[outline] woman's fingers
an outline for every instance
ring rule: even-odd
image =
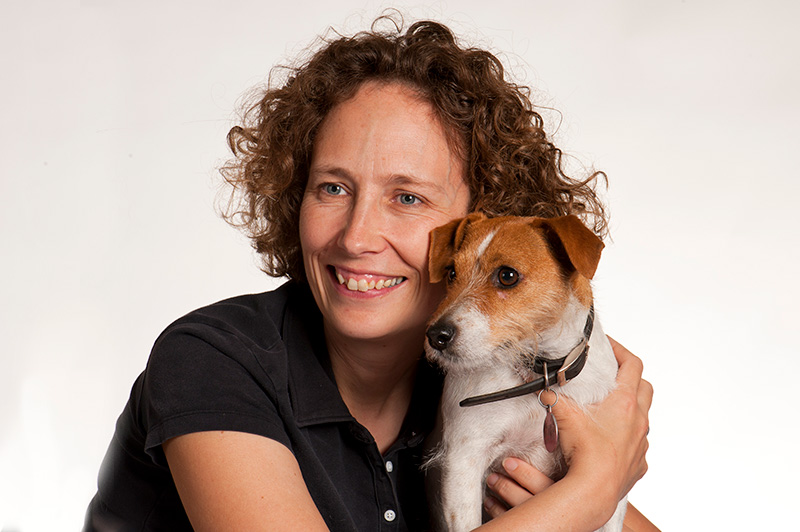
[[[619,368],[617,378],[618,385],[632,385],[637,386],[641,380],[643,369],[643,365],[642,361],[621,344],[608,335],[608,338],[618,363]]]
[[[484,501],[484,507],[486,511],[491,517],[493,519],[497,517],[506,512],[508,508],[506,506],[502,501],[495,497],[491,495],[487,495]]]
[[[642,378],[640,385],[640,392],[638,396],[640,405],[645,411],[649,411],[652,404],[653,396],[653,385],[648,381]]]
[[[607,336],[619,365],[617,380],[618,386],[630,386],[635,392],[638,405],[646,417],[652,404],[653,396],[653,387],[650,382],[642,378],[643,366],[641,360],[630,352],[628,349],[611,337]]]
[[[503,466],[508,475],[517,482],[521,486],[534,495],[542,491],[553,484],[553,480],[536,468],[524,461],[510,456],[503,461]]]
[[[504,512],[506,508],[516,506],[553,484],[552,480],[530,464],[518,459],[509,457],[503,461],[503,466],[508,476],[492,473],[487,479],[487,484],[496,497],[487,497],[485,504],[487,511],[494,517]]]

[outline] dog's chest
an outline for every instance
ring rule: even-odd
[[[549,453],[544,449],[542,428],[546,411],[539,403],[536,394],[473,407],[462,407],[458,404],[468,390],[472,393],[479,393],[483,389],[491,391],[508,384],[483,376],[481,383],[471,383],[469,377],[448,375],[445,380],[441,412],[444,422],[444,441],[447,448],[445,452],[464,454],[467,462],[470,456],[487,468],[485,476],[491,471],[502,471],[500,462],[509,455],[524,459],[552,478],[562,475],[561,452]]]

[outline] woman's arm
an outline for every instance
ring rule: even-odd
[[[612,345],[619,364],[616,388],[604,401],[583,409],[569,401],[561,401],[552,409],[558,420],[562,448],[569,467],[564,478],[555,483],[533,467],[512,457],[503,462],[508,476],[494,475],[487,479],[496,498],[487,500],[487,510],[495,518],[481,529],[528,530],[596,530],[611,518],[619,501],[647,470],[645,456],[647,449],[648,412],[652,401],[653,387],[642,378],[642,362],[613,339]],[[636,510],[631,518],[642,515]],[[636,523],[637,528],[643,525],[641,520]]]
[[[652,523],[631,504],[628,503],[623,532],[660,532],[658,528]]]
[[[328,530],[309,493],[294,455],[282,444],[262,436],[238,432],[216,431],[187,434],[168,440],[163,447],[182,502],[194,529],[200,531],[235,530],[270,531]]]

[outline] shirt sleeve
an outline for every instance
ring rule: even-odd
[[[188,323],[171,327],[157,340],[140,384],[140,411],[145,435],[145,450],[156,460],[162,453],[160,446],[168,439],[189,433],[220,430],[245,432],[264,436],[282,443],[291,450],[291,445],[281,416],[274,378],[280,379],[282,369],[278,363],[274,373],[263,366],[264,353],[255,354],[252,348],[232,332],[206,324]]]

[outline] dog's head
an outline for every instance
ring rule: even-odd
[[[604,243],[574,215],[552,218],[524,217],[488,218],[476,212],[465,218],[453,221],[431,232],[429,254],[429,274],[432,283],[444,280],[447,286],[446,296],[432,318],[427,331],[427,355],[447,369],[452,366],[477,367],[489,364],[517,364],[503,354],[534,349],[543,333],[557,326],[570,305],[590,306],[592,297],[590,281],[596,270]]]

